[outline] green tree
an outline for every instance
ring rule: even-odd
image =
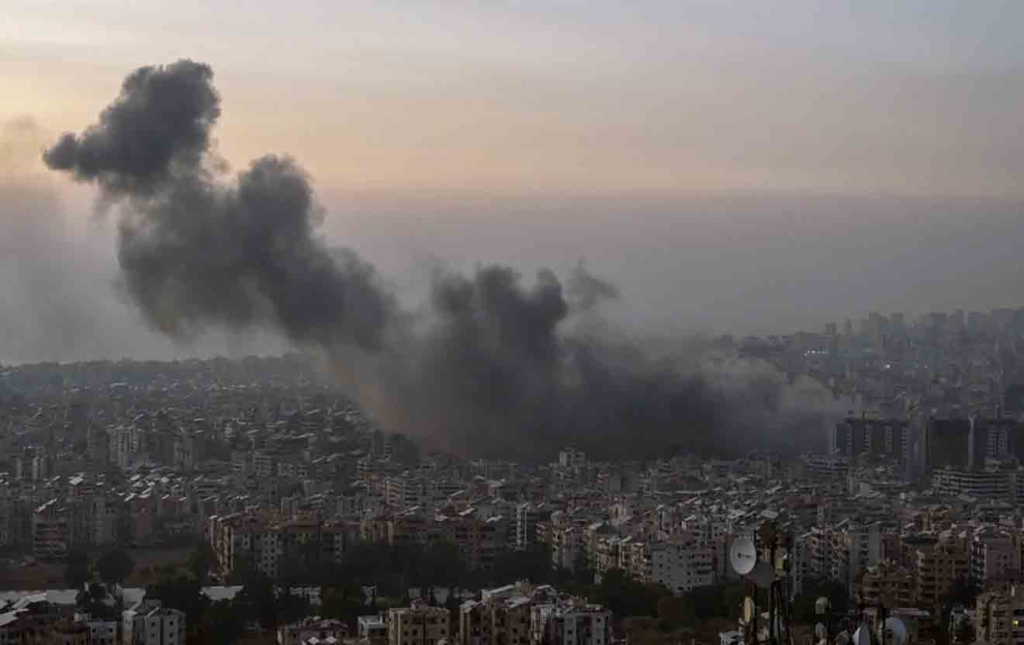
[[[278,605],[273,582],[265,576],[257,575],[243,586],[235,598],[235,602],[243,619],[247,621],[258,621],[261,627],[267,630],[275,630],[278,624]]]
[[[73,549],[68,552],[67,556],[65,574],[65,580],[72,588],[81,589],[91,579],[90,566],[90,562],[87,554],[77,549]]]
[[[160,600],[163,605],[186,613],[187,624],[197,624],[209,603],[209,599],[202,593],[202,588],[198,581],[188,576],[182,575],[163,579],[147,588],[146,593],[147,598]]]
[[[114,620],[118,618],[116,604],[109,591],[101,582],[91,582],[80,590],[76,598],[76,605],[79,610],[97,619],[104,620]]]
[[[193,577],[202,585],[206,585],[210,578],[211,574],[216,574],[219,569],[217,557],[209,543],[203,542],[192,549],[189,555],[187,566]]]
[[[638,616],[646,616],[653,617],[657,616],[658,603],[661,598],[671,594],[664,586],[653,584],[644,584],[637,582],[620,569],[609,569],[602,577],[601,584],[586,595],[594,601],[606,605],[617,617]]]
[[[321,591],[322,604],[321,613],[325,616],[338,619],[353,624],[364,609],[365,598],[361,587],[352,578],[322,586]]]
[[[206,644],[228,644],[237,642],[245,632],[245,620],[236,604],[230,600],[220,600],[209,604],[203,613],[195,630],[194,638],[190,639],[190,642]]]
[[[683,599],[669,595],[660,598],[657,607],[657,611],[659,620],[658,625],[661,630],[666,632],[670,632],[686,625],[692,625],[695,614],[692,610],[692,605],[688,603]]]
[[[134,569],[135,563],[125,550],[119,548],[108,551],[102,555],[97,564],[97,569],[101,580],[109,586],[117,584],[123,584],[125,580],[131,573]]]

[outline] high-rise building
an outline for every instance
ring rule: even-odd
[[[948,467],[961,468],[969,468],[972,464],[972,459],[976,452],[971,431],[971,423],[969,419],[933,419],[928,422],[926,433],[926,467],[929,471]]]
[[[863,417],[848,417],[836,423],[830,436],[830,453],[852,458],[865,456],[877,459],[890,459],[905,463],[909,453],[910,439],[910,421],[905,419]]]
[[[36,508],[32,516],[32,535],[33,555],[39,559],[55,561],[63,560],[67,554],[70,535],[69,520],[67,512],[59,503],[57,499],[53,499]]]

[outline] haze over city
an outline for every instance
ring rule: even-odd
[[[127,8],[108,2],[77,2],[58,27],[50,23],[47,3],[8,3],[0,52],[2,146],[4,323],[0,355],[5,362],[277,351],[287,347],[267,337],[219,339],[215,331],[181,345],[149,331],[112,285],[117,276],[112,217],[97,216],[96,193],[45,173],[39,152],[61,133],[92,123],[131,69],[185,57],[211,64],[223,102],[214,151],[236,170],[267,151],[290,154],[308,171],[326,214],[323,230],[330,244],[356,249],[399,293],[422,294],[424,267],[506,263],[528,276],[545,266],[564,276],[584,257],[589,270],[619,287],[623,297],[604,310],[615,322],[644,333],[786,333],[877,311],[918,312],[1020,305],[1022,128],[1023,58],[1014,29],[1024,11],[1013,2],[920,2],[751,5],[735,1],[631,4],[563,2],[482,8],[468,3],[378,3],[225,5],[216,13],[189,2]]]

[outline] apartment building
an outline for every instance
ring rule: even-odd
[[[436,645],[441,641],[449,641],[450,637],[449,613],[447,609],[440,607],[434,607],[415,601],[410,607],[389,609],[387,617],[388,645]]]
[[[144,600],[122,613],[124,645],[184,645],[186,637],[186,621],[185,614],[179,610],[163,607],[158,601]]]
[[[611,640],[611,613],[602,607],[573,601],[551,604],[534,604],[531,614],[531,641],[536,645],[607,645]]]
[[[528,645],[530,641],[530,625],[533,590],[527,586],[516,584],[483,591],[480,601],[467,601],[460,606],[460,615],[458,641],[461,645]]]
[[[974,620],[977,642],[984,642],[990,645],[1024,645],[1024,588],[1013,585],[1004,589],[981,594],[976,601]]]
[[[61,505],[57,499],[51,499],[36,508],[32,515],[32,537],[33,555],[42,560],[58,561],[64,559],[67,554],[70,536],[69,518],[65,508]]]
[[[1016,531],[1002,530],[992,526],[987,526],[975,532],[970,545],[970,564],[971,576],[982,585],[1000,581],[1019,581],[1021,573],[1021,535]]]

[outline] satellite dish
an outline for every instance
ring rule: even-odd
[[[821,640],[827,638],[827,629],[825,625],[819,622],[815,626],[814,632],[816,639]]]
[[[761,561],[763,562],[757,562],[752,571],[747,577],[759,588],[770,588],[773,578],[773,573],[770,563]]]
[[[743,609],[743,620],[747,623],[751,623],[755,617],[756,607],[752,598],[748,596],[744,598]]]
[[[753,540],[744,536],[735,540],[730,547],[730,562],[733,570],[738,574],[742,576],[749,574],[754,568],[757,563],[757,556],[756,547]]]
[[[852,643],[854,645],[871,645],[870,629],[865,625],[861,625],[853,634]]]
[[[885,620],[884,625],[879,625],[879,639],[881,642],[893,645],[906,645],[908,638],[908,634],[907,629],[903,621],[895,617],[890,617]]]

